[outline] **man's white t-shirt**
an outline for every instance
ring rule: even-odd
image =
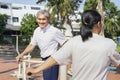
[[[106,38],[103,37],[99,35],[95,34],[92,35],[94,36],[87,41],[83,42],[81,38],[81,36],[77,36],[68,41],[59,51],[51,56],[58,62],[58,63],[62,65],[63,64],[72,64],[72,70],[73,76],[72,80],[107,80],[108,66],[109,66],[111,62],[115,65],[119,65],[120,63],[120,56],[116,51],[116,45],[113,40]]]
[[[66,40],[66,39],[62,32],[56,28],[50,25],[48,25],[43,29],[42,29],[39,27],[35,29],[32,40],[31,40],[30,44],[35,45],[36,45],[40,48],[41,52],[42,53],[40,53],[42,58],[44,58],[50,56],[50,55],[55,53],[58,49],[58,44],[62,45]]]

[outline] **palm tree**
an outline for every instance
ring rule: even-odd
[[[97,0],[86,0],[84,7],[84,10],[92,9],[96,9],[98,3]]]
[[[120,22],[120,10],[117,10],[117,7],[115,7],[114,3],[108,3],[110,4],[106,4],[106,8],[107,8],[106,12],[105,25],[105,29],[110,33],[111,33],[112,36],[117,36],[117,32],[120,32],[120,24],[119,26]],[[108,6],[109,6],[109,7],[108,8]]]

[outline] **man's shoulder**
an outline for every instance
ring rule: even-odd
[[[58,29],[52,25],[50,25],[50,28],[53,29]]]
[[[36,27],[34,31],[38,31],[39,29],[39,27],[37,27],[37,29]]]
[[[37,30],[41,27],[37,27],[37,28],[34,29]]]
[[[50,30],[57,32],[55,31],[61,31],[59,29],[51,25],[50,28]]]

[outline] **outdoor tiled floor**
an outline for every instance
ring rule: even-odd
[[[19,80],[15,77],[14,77],[10,75],[15,73],[14,72],[18,70],[18,66],[16,61],[15,58],[11,57],[0,57],[0,80]],[[38,75],[33,75],[34,80],[42,80],[42,74],[36,74]]]
[[[15,77],[11,77],[10,74],[14,73],[14,70],[15,72],[18,68],[17,69],[17,64],[15,60],[15,58],[9,57],[0,57],[0,80],[19,80]],[[120,80],[120,73],[119,73],[115,71],[110,71],[109,75],[108,76],[108,80]],[[38,74],[40,75],[36,75],[32,76],[34,77],[34,80],[42,80],[42,74]]]

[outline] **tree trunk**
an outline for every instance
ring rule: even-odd
[[[96,8],[101,15],[102,17],[102,21],[101,19],[102,23],[102,30],[100,34],[100,35],[104,36],[104,17],[105,15],[103,9],[103,0],[98,0],[98,3],[97,8]]]

